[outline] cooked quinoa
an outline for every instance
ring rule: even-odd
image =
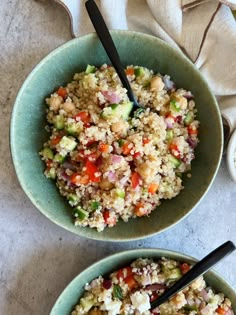
[[[85,285],[85,292],[70,315],[115,315],[119,314],[126,315],[138,314],[153,315],[182,315],[186,314],[193,315],[234,315],[231,305],[231,301],[221,293],[215,293],[213,289],[207,285],[203,277],[201,276],[169,300],[158,307],[151,309],[152,303],[167,289],[192,267],[187,263],[180,262],[166,258],[162,258],[158,260],[139,258],[127,266],[114,272],[107,277],[100,276],[89,283]]]
[[[40,154],[46,165],[45,176],[54,179],[61,195],[65,196],[72,208],[72,212],[75,219],[75,225],[91,227],[101,231],[106,227],[112,227],[121,219],[125,221],[132,217],[148,216],[160,203],[162,199],[170,199],[178,195],[183,188],[182,176],[185,172],[190,179],[191,162],[194,157],[194,150],[198,142],[198,129],[199,123],[197,119],[194,98],[191,92],[175,86],[168,75],[154,74],[152,70],[143,67],[129,66],[125,70],[139,104],[144,108],[132,113],[132,106],[123,87],[113,67],[104,64],[99,68],[89,65],[84,72],[75,74],[72,82],[54,92],[46,101],[47,105],[47,130],[51,134]]]

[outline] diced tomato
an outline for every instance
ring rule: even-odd
[[[70,179],[71,183],[76,184],[74,185],[84,184],[82,185],[87,185],[89,183],[89,179],[88,175],[83,175],[80,173],[75,173],[71,175]]]
[[[58,135],[56,136],[50,140],[51,144],[54,146],[55,146],[59,143],[62,138],[62,136],[60,135]]]
[[[184,263],[180,265],[180,267],[182,274],[183,274],[187,273],[190,269],[190,265],[186,263]]]
[[[152,194],[154,194],[157,190],[159,186],[157,183],[151,183],[148,188],[148,192]]]
[[[197,135],[198,133],[198,129],[194,126],[188,126],[187,130],[188,128],[188,134],[191,135]]]
[[[109,153],[109,145],[104,143],[100,143],[99,146],[99,151],[103,153]]]
[[[131,176],[131,180],[132,188],[135,189],[139,184],[141,179],[139,174],[137,172],[133,172]]]
[[[179,149],[177,145],[173,143],[172,142],[169,146],[169,148],[173,156],[179,159],[180,157],[180,153]]]
[[[80,120],[85,124],[89,124],[90,122],[91,117],[89,113],[85,111],[81,111],[83,112],[80,112],[74,116],[74,118],[76,121],[80,121]]]
[[[226,310],[220,307],[219,306],[216,310],[217,313],[221,315],[224,315],[228,312]]]
[[[57,90],[57,94],[63,98],[64,100],[66,98],[67,94],[68,94],[66,89],[62,87],[59,87],[58,92]]]
[[[148,144],[150,141],[151,140],[147,138],[143,138],[143,145]]]
[[[134,210],[136,215],[136,216],[141,217],[147,215],[147,211],[148,210],[144,209],[145,204],[144,206],[144,203],[140,202],[138,203],[137,203]]]
[[[122,153],[125,155],[131,154],[130,153],[132,149],[132,145],[128,142],[125,142],[122,147]]]
[[[139,159],[141,157],[141,153],[139,152],[135,152],[133,155],[134,160],[135,159]]]
[[[129,267],[125,267],[117,271],[117,278],[119,279],[123,279],[129,276],[133,275],[132,268],[128,266]]]
[[[131,290],[137,286],[137,282],[134,277],[133,275],[131,275],[127,276],[125,279],[124,277],[124,282],[128,285],[130,290]]]
[[[125,70],[126,74],[127,75],[134,75],[134,68],[128,68]]]
[[[85,165],[86,169],[85,173],[88,175],[89,179],[93,182],[100,182],[101,179],[99,174],[99,176],[96,176],[96,173],[100,171],[99,170],[97,166],[92,162],[88,160],[87,159]]]
[[[114,226],[115,225],[117,221],[116,222],[116,217],[112,217],[110,216],[110,212],[109,210],[105,210],[103,213],[103,217],[106,224],[110,226]]]
[[[159,296],[157,293],[152,293],[152,295],[150,297],[150,302],[152,302],[156,300]]]

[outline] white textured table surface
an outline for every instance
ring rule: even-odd
[[[59,45],[71,39],[68,17],[61,7],[51,1],[15,0],[6,0],[1,2],[0,11],[0,53],[1,57],[0,68],[1,81],[0,88],[0,124],[1,128],[0,151],[1,155],[0,182],[0,314],[11,315],[48,314],[56,298],[67,284],[82,270],[92,263],[112,253],[126,249],[145,247],[157,247],[175,250],[200,258],[225,241],[230,239],[236,243],[236,185],[230,180],[224,159],[214,184],[208,194],[199,206],[187,218],[168,231],[145,240],[118,244],[92,241],[81,238],[65,231],[48,220],[32,205],[20,187],[15,175],[10,156],[9,147],[9,129],[10,115],[17,92],[27,75],[38,61]],[[236,252],[217,265],[216,269],[230,283],[236,288]]]

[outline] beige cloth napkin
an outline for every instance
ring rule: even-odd
[[[110,0],[96,0],[97,3],[107,23],[109,29],[126,29],[138,31],[150,34],[158,37],[168,42],[177,49],[179,49],[191,59],[200,70],[204,76],[218,100],[222,116],[229,126],[231,133],[236,126],[236,22],[230,8],[221,2],[230,3],[232,8],[236,10],[236,1],[198,0]],[[84,4],[85,0],[56,0],[57,2],[62,3],[69,12],[72,23],[72,33],[76,36],[80,36],[94,31],[93,27],[88,17]]]

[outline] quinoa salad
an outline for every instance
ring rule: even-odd
[[[197,279],[184,289],[174,296],[168,301],[155,308],[152,304],[167,289],[192,267],[187,263],[180,262],[166,258],[162,258],[158,260],[139,258],[127,266],[114,272],[107,277],[100,276],[85,285],[85,292],[70,315],[115,315],[119,314],[124,315],[140,314],[151,315],[182,315],[186,314],[193,315],[234,315],[231,305],[231,301],[221,293],[217,293],[210,287],[206,283],[202,276]]]
[[[191,162],[194,158],[194,150],[198,143],[198,132],[199,122],[196,117],[197,111],[195,107],[194,97],[191,92],[177,87],[168,75],[155,74],[152,70],[142,67],[129,65],[125,70],[128,79],[139,103],[143,107],[132,113],[132,104],[128,99],[126,89],[122,87],[120,80],[113,67],[105,64],[99,67],[88,65],[84,72],[74,74],[73,81],[55,91],[46,101],[47,107],[47,124],[46,128],[49,133],[49,138],[40,153],[42,159],[45,163],[46,167],[44,174],[55,181],[61,195],[67,199],[74,217],[75,225],[94,228],[101,232],[106,227],[111,227],[117,224],[119,219],[126,221],[130,218],[148,216],[160,203],[162,199],[170,199],[178,195],[184,187],[182,183],[182,176],[185,172],[187,177],[191,177]]]

